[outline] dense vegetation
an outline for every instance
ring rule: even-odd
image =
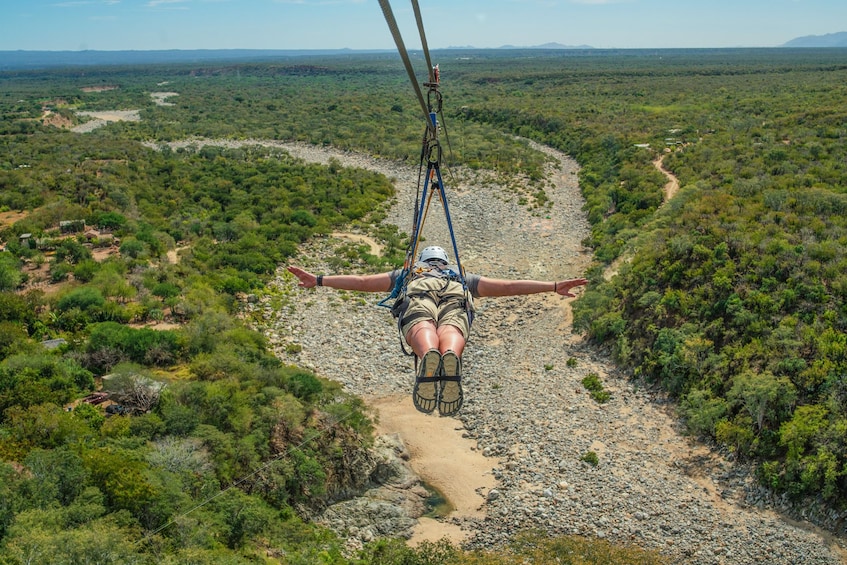
[[[606,190],[584,183],[590,201],[605,192],[611,216],[595,226],[595,242],[600,248],[613,246],[612,237],[629,243],[632,257],[611,284],[594,288],[580,307],[579,323],[597,339],[613,344],[621,360],[677,397],[691,431],[713,438],[739,456],[759,462],[760,477],[768,486],[796,497],[818,497],[840,509],[847,504],[847,369],[845,358],[847,319],[844,270],[846,161],[843,81],[847,72],[845,53],[812,59],[797,55],[793,65],[777,57],[772,63],[696,69],[684,76],[684,89],[676,79],[656,78],[647,114],[658,117],[681,145],[664,163],[679,176],[683,189],[678,199],[643,221],[622,207],[615,194],[633,184],[627,177],[626,149],[621,152],[620,172]],[[629,217],[619,230],[613,227],[618,210]],[[620,237],[633,226],[642,228],[637,237]]]
[[[417,163],[422,126],[420,113],[396,56],[306,59],[280,64],[111,67],[0,74],[0,214],[13,218],[0,224],[0,335],[0,562],[17,563],[67,551],[70,561],[111,554],[113,562],[253,562],[266,554],[286,563],[347,562],[334,535],[301,521],[293,508],[316,507],[332,499],[344,479],[343,462],[372,439],[362,404],[324,379],[276,360],[262,337],[239,320],[240,309],[302,241],[343,226],[370,231],[388,246],[381,260],[354,246],[340,260],[375,269],[397,264],[405,242],[399,232],[374,227],[391,192],[389,180],[362,170],[308,165],[280,151],[247,144],[235,149],[193,146],[171,151],[163,143],[194,138],[297,140],[360,150]],[[597,261],[589,290],[576,305],[575,323],[597,341],[613,346],[621,362],[674,395],[691,430],[757,463],[765,485],[797,497],[814,496],[839,509],[847,503],[847,363],[844,199],[847,54],[841,51],[440,52],[451,163],[495,171],[529,193],[528,206],[543,205],[542,157],[514,135],[531,138],[577,157]],[[375,563],[499,562],[450,548],[409,550],[380,541],[360,558]],[[83,121],[76,110],[140,109],[141,121],[115,123],[84,135],[42,123],[45,109],[73,124]],[[662,207],[663,177],[651,162],[668,149],[664,164],[682,180],[682,193]],[[122,413],[108,416],[81,398],[101,387],[121,401]],[[60,222],[82,221],[100,231],[95,235],[59,229]],[[149,93],[162,90],[177,92],[170,106],[155,105]],[[619,275],[606,282],[602,273],[620,257]],[[39,291],[38,280],[62,284],[56,293]],[[169,322],[168,330],[137,327],[150,322]],[[64,341],[49,351],[39,342],[57,337]]]
[[[55,562],[55,555],[67,555],[67,562],[253,562],[259,553],[284,553],[292,563],[343,561],[340,542],[329,532],[301,521],[302,509],[315,509],[368,480],[350,475],[349,460],[362,457],[373,438],[361,401],[342,393],[337,385],[298,368],[283,365],[269,350],[264,337],[239,321],[240,305],[263,286],[278,265],[309,237],[358,222],[372,223],[392,189],[387,179],[361,170],[306,165],[281,152],[258,148],[156,151],[108,131],[85,136],[37,124],[42,97],[28,109],[5,100],[0,175],[2,210],[27,212],[1,233],[8,252],[0,255],[0,486],[0,562]],[[100,388],[118,403],[113,415],[80,399]],[[403,245],[396,233],[382,230],[390,262]],[[97,234],[59,229],[61,222],[82,222]],[[58,338],[58,348],[48,351],[38,342]],[[170,330],[137,326],[168,321]],[[63,283],[48,294],[39,289],[46,283]],[[12,89],[9,99],[24,100],[24,92]],[[60,78],[51,87],[68,88]]]

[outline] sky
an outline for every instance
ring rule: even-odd
[[[86,50],[255,49],[395,49],[394,43],[377,0],[1,0],[0,5],[0,51],[15,50],[74,51]],[[571,46],[587,45],[597,48],[686,48],[775,47],[797,37],[847,31],[847,0],[419,0],[429,49],[456,47],[496,48],[506,45],[529,47],[553,42]],[[410,0],[392,0],[391,5],[407,49],[419,49],[421,44]]]

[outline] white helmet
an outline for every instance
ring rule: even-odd
[[[426,262],[433,260],[438,260],[448,264],[449,260],[446,251],[442,247],[436,246],[429,246],[422,250],[419,257],[419,261]]]

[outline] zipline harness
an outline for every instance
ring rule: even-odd
[[[441,115],[443,124],[442,97],[439,89],[440,75],[438,66],[432,66],[419,6],[417,0],[411,0],[416,19],[424,54],[429,71],[428,81],[422,84],[428,89],[425,97],[417,82],[413,68],[388,0],[378,0],[424,114],[426,125],[422,145],[418,183],[413,221],[412,236],[407,250],[403,268],[389,296],[377,304],[391,309],[397,316],[397,301],[402,299],[417,253],[417,249],[432,198],[437,194],[442,202],[458,273],[457,279],[462,285],[463,291],[467,292],[467,286],[449,210],[445,187],[441,173],[442,148],[438,136],[439,129],[438,116]],[[427,171],[422,175],[425,162]],[[403,345],[403,352],[409,354]]]

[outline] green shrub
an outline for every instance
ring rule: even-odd
[[[686,422],[689,432],[704,437],[714,437],[716,424],[728,414],[727,402],[721,398],[715,398],[710,391],[705,391],[698,389],[693,389],[681,400],[681,410]]]
[[[121,353],[128,359],[136,363],[150,365],[168,365],[181,357],[185,347],[185,340],[182,334],[176,331],[168,330],[161,331],[144,328],[135,329],[113,322],[103,322],[93,326],[86,349],[89,356],[89,361],[93,368],[104,371],[110,369],[112,365],[97,363],[98,354],[102,352],[115,351]]]
[[[57,303],[56,307],[59,312],[63,312],[73,308],[77,308],[82,311],[86,311],[92,308],[102,307],[106,301],[101,292],[96,288],[84,286],[72,290],[60,298]]]
[[[606,403],[610,398],[611,394],[605,390],[601,381],[596,373],[590,373],[582,379],[582,384],[589,392],[592,398],[599,403]]]
[[[0,291],[8,291],[15,290],[21,283],[23,279],[18,262],[10,253],[0,253]]]
[[[82,261],[73,268],[74,279],[84,283],[90,282],[100,268],[100,264],[92,259],[87,259]]]
[[[597,454],[593,451],[589,451],[580,456],[580,460],[587,463],[592,466],[595,467],[599,465],[599,458]]]
[[[288,377],[286,386],[291,393],[302,400],[310,401],[316,398],[323,390],[323,386],[320,380],[311,373],[302,371],[298,371]]]

